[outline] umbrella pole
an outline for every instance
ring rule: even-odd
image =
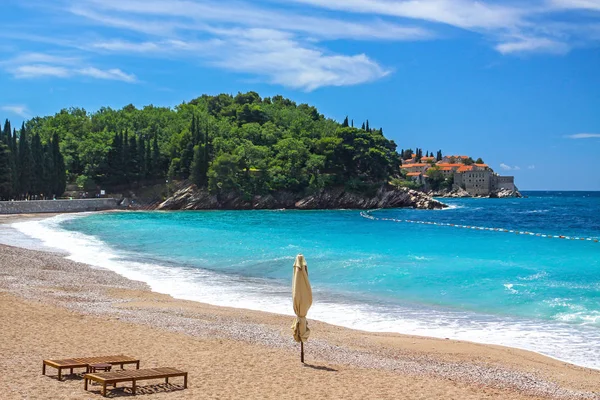
[[[304,363],[304,345],[302,341],[301,342],[301,362]]]

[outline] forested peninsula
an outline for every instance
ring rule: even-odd
[[[225,202],[233,208],[252,208],[253,199],[288,199],[281,202],[263,202],[261,208],[273,208],[310,198],[315,208],[351,207],[355,198],[365,208],[384,206],[415,206],[419,200],[422,208],[438,208],[442,205],[402,188],[389,184],[398,181],[402,159],[393,140],[386,139],[381,128],[372,128],[367,120],[358,127],[348,117],[341,123],[325,117],[314,107],[296,103],[281,96],[261,98],[255,91],[234,95],[222,94],[214,96],[205,95],[172,108],[149,106],[139,109],[130,104],[119,110],[104,107],[92,114],[80,108],[64,109],[52,116],[30,118],[19,130],[12,129],[7,120],[2,131],[0,150],[0,195],[1,199],[49,198],[62,196],[67,183],[76,184],[80,189],[94,193],[101,188],[108,193],[118,193],[125,189],[169,182],[189,182],[196,199],[206,197],[211,205],[196,208],[219,208],[220,202]],[[399,192],[406,193],[400,201]],[[389,204],[385,199],[397,199]]]

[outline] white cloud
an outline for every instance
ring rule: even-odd
[[[320,49],[307,46],[290,38],[283,37],[268,39],[261,38],[266,32],[262,31],[258,32],[250,31],[244,38],[232,37],[225,42],[221,53],[213,55],[216,59],[214,63],[222,67],[232,70],[266,76],[269,82],[309,91],[325,86],[341,86],[358,84],[375,80],[387,75],[390,71],[383,68],[363,54],[348,56],[344,55],[330,54]]]
[[[527,167],[530,171],[531,170],[535,169],[535,165],[530,165]]]
[[[600,138],[600,134],[590,133],[578,133],[580,134],[575,134],[566,136],[566,138],[573,139],[581,139],[596,138]]]
[[[600,0],[551,0],[551,4],[557,8],[572,9],[582,9],[595,10],[600,11]]]
[[[6,105],[0,107],[1,110],[9,112],[24,118],[29,118],[30,114],[28,108],[24,105]]]
[[[476,33],[504,56],[532,53],[566,54],[574,47],[600,43],[600,14],[593,11],[600,8],[600,0],[534,0],[526,2],[483,0],[276,0],[261,1],[240,0],[63,0],[55,6],[61,17],[60,24],[86,28],[86,34],[74,40],[71,34],[66,39],[23,32],[20,40],[28,40],[84,51],[91,57],[102,57],[116,52],[130,57],[140,55],[205,63],[260,78],[267,82],[305,90],[328,86],[354,85],[379,79],[391,73],[391,69],[380,64],[360,48],[349,51],[347,46],[334,48],[329,44],[334,40],[375,41],[405,41],[434,40],[443,36],[452,28]],[[118,68],[102,69],[79,60],[54,60],[43,54],[31,53],[29,57],[13,64],[13,75],[23,77],[43,76],[66,77],[79,76],[135,82],[138,78]],[[586,14],[586,21],[564,18],[571,9]]]
[[[493,42],[499,43],[494,47],[504,55],[528,52],[538,53],[565,54],[573,46],[600,41],[597,35],[590,34],[594,29],[577,21],[566,21],[560,14],[572,9],[591,10],[600,10],[600,0],[537,0],[524,2],[510,1],[500,2],[469,0],[293,0],[294,2],[341,12],[349,12],[396,17],[401,20],[408,19],[444,24],[457,28],[476,32]]]
[[[119,69],[113,69],[103,70],[93,67],[87,67],[73,71],[74,73],[99,79],[114,80],[122,81],[127,82],[134,82],[137,80],[135,75],[125,73]]]
[[[531,52],[538,52],[560,54],[566,54],[571,48],[565,43],[558,41],[545,38],[523,38],[499,44],[494,48],[501,53],[504,54]]]
[[[442,23],[466,29],[479,28],[504,28],[518,24],[526,13],[526,10],[513,6],[496,5],[480,1],[466,0],[293,0],[297,2],[340,11],[348,11],[424,20],[426,21]]]
[[[98,79],[113,80],[128,82],[134,82],[137,80],[134,74],[128,74],[117,68],[107,69],[100,69],[96,67],[90,66],[82,59],[77,57],[63,57],[56,55],[41,53],[24,53],[18,55],[11,59],[0,62],[0,66],[4,67],[6,71],[18,79],[29,79],[46,77],[67,78],[77,76],[84,76]]]
[[[71,71],[67,68],[60,66],[41,64],[33,64],[31,65],[21,65],[9,68],[9,71],[14,77],[22,79],[30,78],[45,77],[49,76],[54,77],[58,77],[65,78],[71,76]]]
[[[500,168],[506,171],[513,170],[519,170],[522,169],[518,166],[511,166],[504,163],[501,163],[500,166]]]
[[[213,32],[217,30],[212,24],[225,24],[248,28],[283,30],[321,38],[336,39],[381,40],[414,40],[429,39],[435,35],[424,27],[396,24],[375,19],[364,22],[358,22],[319,16],[312,16],[305,13],[292,13],[284,11],[257,7],[250,2],[210,1],[197,2],[186,0],[172,0],[168,2],[157,0],[85,0],[74,4],[68,9],[72,13],[109,26],[118,27],[154,35],[168,35],[178,31],[198,31]],[[116,13],[123,14],[119,17]]]
[[[352,85],[372,81],[386,76],[390,71],[382,67],[364,54],[352,55],[341,55],[328,52],[318,47],[298,41],[294,35],[279,31],[262,29],[237,30],[221,30],[221,39],[202,42],[167,41],[153,42],[129,42],[123,41],[94,43],[91,47],[123,53],[134,51],[156,55],[160,53],[167,53],[183,57],[198,58],[206,62],[228,70],[264,77],[268,82],[302,90],[311,91],[324,86],[337,86]]]

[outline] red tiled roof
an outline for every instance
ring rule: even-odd
[[[406,176],[418,176],[422,174],[419,172],[411,172],[406,174],[408,175]]]
[[[454,167],[458,168],[464,165],[465,164],[459,163],[444,163],[441,162],[437,163],[437,166],[442,167]]]
[[[420,163],[413,163],[415,164],[410,164],[402,165],[402,168],[422,167],[428,166],[428,164]]]

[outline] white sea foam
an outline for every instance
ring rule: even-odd
[[[490,316],[469,312],[413,305],[402,306],[386,304],[375,304],[347,297],[333,296],[314,287],[315,302],[309,313],[310,318],[351,328],[375,332],[393,332],[511,346],[535,351],[558,359],[593,368],[600,369],[600,330],[595,326],[576,325],[569,324],[569,314],[565,314],[563,321],[546,322],[510,317]],[[177,298],[197,301],[218,305],[293,315],[289,287],[272,280],[223,275],[193,267],[171,266],[131,260],[137,255],[111,248],[96,237],[62,229],[60,223],[78,215],[62,215],[51,219],[14,223],[14,228],[48,246],[66,252],[69,259],[114,271],[130,279],[146,282],[154,291],[169,294]],[[505,284],[506,290],[514,290],[514,284]],[[599,319],[598,315],[589,315],[590,319]]]

